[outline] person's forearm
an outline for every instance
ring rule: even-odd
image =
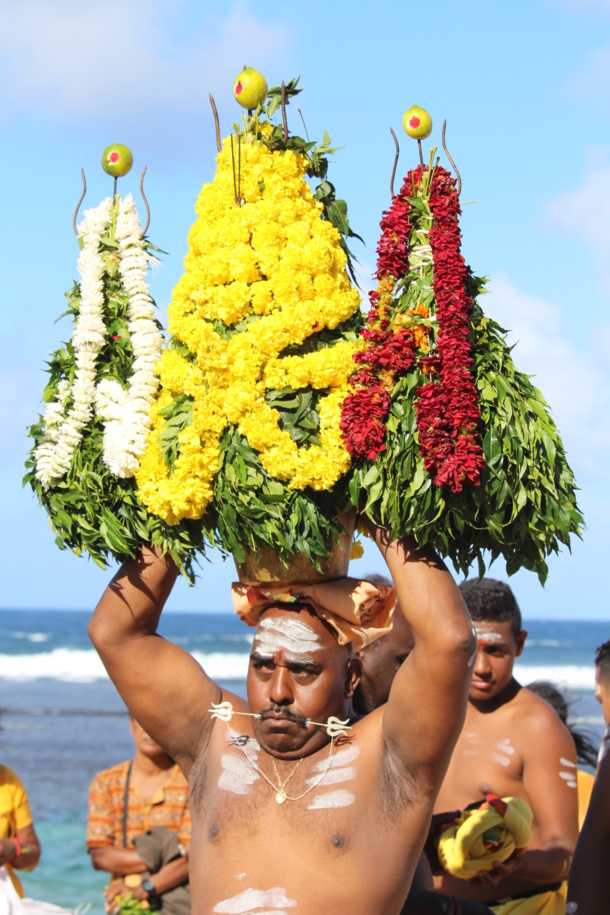
[[[150,878],[154,885],[157,895],[161,895],[177,886],[181,885],[187,882],[189,878],[188,858],[184,857],[180,857],[170,862],[154,874]]]
[[[14,840],[10,840],[15,849],[8,857],[8,861],[13,868],[21,870],[31,870],[36,867],[40,859],[41,850],[39,844],[31,840],[26,843],[22,843]]]
[[[514,877],[526,880],[536,885],[541,885],[565,880],[568,876],[573,853],[573,848],[569,843],[552,845],[531,851],[526,850],[521,859],[520,865],[513,873]]]
[[[437,554],[432,549],[418,549],[410,538],[391,541],[387,532],[377,527],[375,531],[375,539],[392,575],[402,611],[412,631],[416,644],[430,641],[438,652],[445,642],[451,651],[454,645],[463,645],[466,652],[471,654],[477,646],[470,617],[453,577]]]
[[[176,580],[178,569],[169,554],[162,556],[145,546],[138,557],[123,564],[106,589],[94,612],[88,628],[89,636],[98,650],[105,644],[115,642],[121,644],[128,636],[154,634],[157,628],[162,609]]]
[[[135,849],[129,849],[108,846],[90,849],[91,858],[94,869],[108,872],[123,876],[128,874],[137,873],[142,873],[147,869],[145,864]]]

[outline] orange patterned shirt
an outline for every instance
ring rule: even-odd
[[[165,826],[168,830],[177,834],[181,843],[188,847],[191,840],[191,822],[188,804],[188,789],[187,782],[179,766],[175,765],[168,773],[168,781],[149,803],[145,803],[130,783],[127,807],[127,847],[133,848],[134,836],[144,833],[153,826]],[[87,849],[112,846],[123,847],[123,823],[125,788],[129,762],[127,761],[103,771],[95,776],[90,785],[87,827]]]

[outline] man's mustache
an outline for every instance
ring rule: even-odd
[[[284,707],[278,706],[271,706],[261,710],[259,713],[261,721],[264,721],[266,717],[272,717],[285,719],[293,722],[304,729],[307,728],[307,723],[308,719],[304,716],[295,713]]]

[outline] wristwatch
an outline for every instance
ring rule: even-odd
[[[147,894],[147,898],[149,902],[151,902],[157,899],[157,892],[154,884],[151,880],[146,878],[142,880],[141,884],[142,888]]]

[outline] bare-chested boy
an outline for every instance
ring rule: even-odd
[[[332,740],[324,725],[332,718],[349,719],[361,662],[305,604],[271,603],[256,627],[247,678],[248,702],[219,688],[186,652],[156,635],[157,621],[177,575],[173,562],[145,550],[140,558],[125,565],[106,590],[90,623],[90,634],[115,684],[135,718],[180,764],[189,781],[192,828],[190,878],[193,912],[197,915],[319,915],[399,915],[428,830],[434,800],[463,721],[475,642],[468,613],[450,574],[435,556],[393,542],[377,531],[377,541],[390,570],[402,609],[411,627],[416,645],[395,679],[387,705],[352,725],[345,737]],[[235,715],[228,721],[210,715],[212,703],[231,702]]]
[[[528,899],[527,906],[518,911],[548,915],[564,915],[566,898],[558,888],[567,877],[577,837],[577,805],[576,754],[572,737],[546,702],[519,685],[513,676],[514,660],[522,653],[527,633],[522,629],[519,609],[509,587],[503,583],[488,579],[462,583],[460,588],[475,624],[479,646],[473,674],[465,723],[435,805],[435,811],[461,809],[491,793],[500,796],[517,796],[528,802],[534,815],[531,841],[521,858],[516,856],[488,873],[468,881],[446,875],[435,878],[435,886],[444,892],[466,896],[486,903],[497,912],[512,911],[510,899]]]

